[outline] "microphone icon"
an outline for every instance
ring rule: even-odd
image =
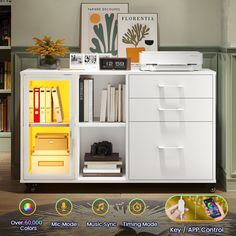
[[[65,212],[67,208],[66,202],[63,201],[61,205],[61,207],[60,207],[62,212]]]
[[[65,216],[70,214],[73,208],[73,204],[72,203],[69,199],[66,198],[62,198],[58,200],[55,205],[55,208],[58,214],[62,216]]]

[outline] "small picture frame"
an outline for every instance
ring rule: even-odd
[[[70,69],[83,69],[83,54],[77,53],[70,53]]]
[[[90,70],[98,70],[99,68],[99,56],[98,54],[94,54],[76,53],[70,53],[70,69]]]

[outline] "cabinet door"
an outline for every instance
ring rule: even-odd
[[[36,180],[45,181],[51,180],[54,182],[69,179],[74,179],[75,175],[74,166],[74,152],[73,148],[74,132],[74,119],[72,110],[75,106],[73,104],[74,84],[75,79],[72,74],[52,73],[37,73],[27,74],[22,77],[22,89],[21,120],[22,124],[21,129],[21,179],[24,181],[32,181]],[[38,111],[35,108],[36,104],[39,108]],[[35,119],[35,114],[36,110],[38,113]]]
[[[129,149],[130,147],[129,155],[130,159],[129,168],[129,176],[131,180],[146,180],[175,182],[176,181],[190,182],[213,180],[214,178],[214,166],[212,132],[212,128],[213,126],[211,122],[130,122],[129,127]]]

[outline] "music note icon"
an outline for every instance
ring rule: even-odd
[[[109,209],[109,205],[107,201],[104,199],[101,198],[97,199],[93,202],[92,207],[92,209],[95,215],[102,216],[106,215]]]
[[[102,202],[98,204],[97,211],[103,211],[105,207],[105,203],[103,202]]]

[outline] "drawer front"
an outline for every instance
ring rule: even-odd
[[[56,134],[54,135],[36,134],[35,145],[35,150],[68,150],[68,135],[66,134]]]
[[[129,97],[132,98],[213,98],[213,77],[210,75],[187,75],[181,74],[183,75],[131,75],[129,78]]]
[[[213,121],[213,99],[129,99],[129,121]]]
[[[61,175],[63,174],[65,175],[69,175],[70,171],[70,163],[69,165],[70,157],[68,156],[32,156],[32,173],[37,174],[45,175],[46,174],[54,175],[55,174]]]
[[[212,180],[214,177],[213,169],[214,165],[213,151],[212,130],[213,124],[210,122],[129,122],[129,129],[130,133],[129,138],[130,157],[129,170],[129,176],[131,180],[151,180],[162,181],[166,180],[170,181],[183,180],[194,181]]]

